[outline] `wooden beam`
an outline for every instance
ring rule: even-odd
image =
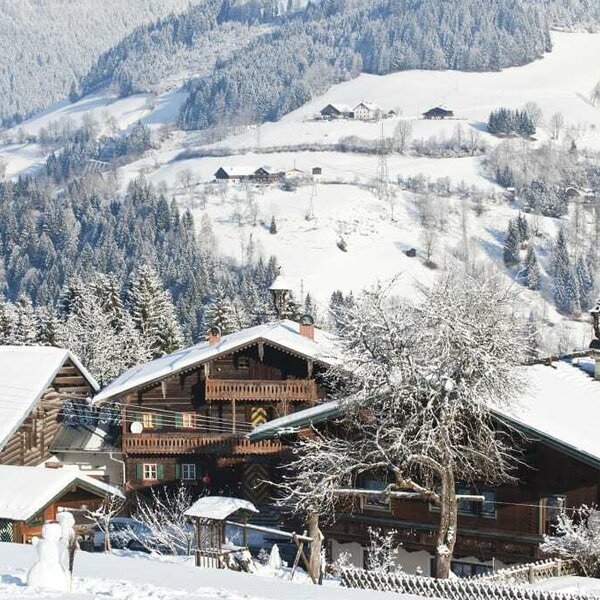
[[[350,489],[341,488],[332,490],[332,495],[346,496],[373,497],[371,496],[405,499],[423,499],[423,494],[416,492],[385,490]],[[456,501],[463,501],[484,502],[486,498],[482,495],[456,494]]]

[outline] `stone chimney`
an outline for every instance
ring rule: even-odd
[[[591,355],[595,361],[595,379],[600,381],[600,302],[590,311],[593,320],[594,338],[590,344]]]
[[[221,340],[221,329],[217,326],[212,326],[209,330],[207,338],[210,346],[218,344]]]
[[[299,331],[300,335],[308,338],[314,341],[314,336],[315,330],[314,321],[311,315],[305,314],[300,318]]]

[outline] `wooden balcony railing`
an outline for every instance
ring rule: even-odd
[[[259,380],[255,381],[241,380],[230,380],[208,379],[206,383],[206,399],[213,401],[223,400],[228,401],[234,400],[249,401],[297,401],[314,402],[318,401],[317,386],[315,380],[307,379],[276,381]]]
[[[234,455],[265,454],[278,453],[282,448],[280,441],[264,441],[251,443],[247,438],[238,434],[194,433],[143,433],[141,434],[124,434],[122,440],[122,448],[124,453],[139,454],[172,454],[213,453]]]

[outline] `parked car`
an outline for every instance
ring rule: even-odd
[[[134,519],[126,517],[115,517],[110,521],[109,528],[109,534],[111,547],[115,549],[126,549],[147,552],[151,551],[144,545],[143,540],[151,538],[151,530],[144,524]],[[94,525],[90,531],[92,538],[94,550],[99,551],[104,550],[105,538],[105,531],[98,525]]]

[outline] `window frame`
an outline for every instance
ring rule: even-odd
[[[156,418],[155,413],[148,411],[144,411],[141,416],[142,416],[141,422],[144,430],[147,429],[156,429]]]
[[[194,428],[195,414],[191,412],[182,412],[181,415],[181,427],[185,429],[190,429]]]
[[[142,463],[142,481],[158,481],[158,463]],[[155,476],[151,476],[153,470]]]
[[[181,481],[193,481],[197,480],[197,465],[194,463],[181,463]],[[188,475],[192,474],[194,476],[186,476],[186,470]]]

